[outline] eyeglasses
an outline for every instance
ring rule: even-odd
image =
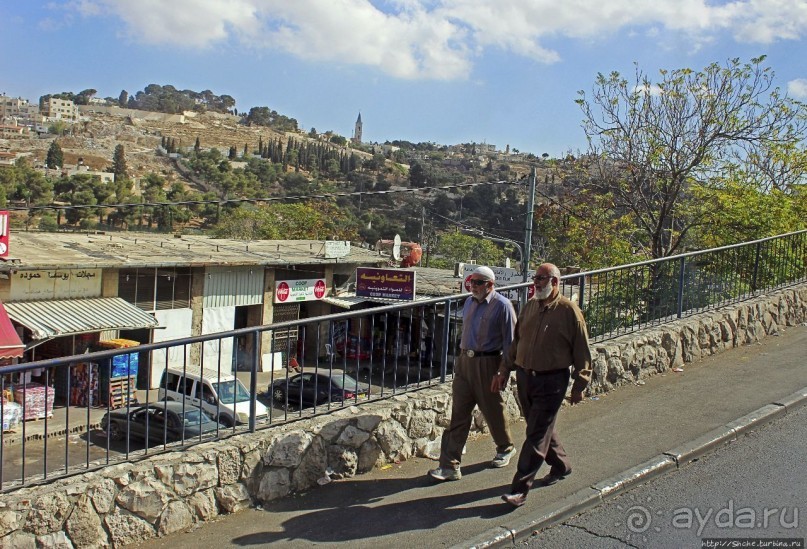
[[[533,281],[540,282],[554,278],[553,276],[549,275],[539,275],[534,277],[533,276]]]
[[[474,286],[479,286],[484,285],[488,282],[490,282],[488,280],[474,279],[470,279],[470,283]]]

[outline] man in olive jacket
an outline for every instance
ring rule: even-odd
[[[550,486],[572,473],[571,465],[555,430],[556,418],[566,394],[570,378],[574,379],[571,394],[571,404],[582,401],[582,393],[591,379],[591,361],[586,324],[578,306],[560,293],[560,272],[555,265],[546,263],[539,266],[534,277],[535,295],[528,301],[519,315],[514,339],[507,356],[503,358],[497,375],[493,379],[491,389],[498,392],[506,386],[510,371],[516,370],[518,396],[527,425],[526,438],[519,456],[517,469],[509,493],[502,496],[503,500],[516,507],[524,505],[528,493],[535,483],[535,478],[544,461],[550,466],[550,472],[538,482],[543,486]]]

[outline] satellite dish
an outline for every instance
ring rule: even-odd
[[[401,238],[397,233],[394,238],[393,243],[392,255],[395,260],[401,260]]]

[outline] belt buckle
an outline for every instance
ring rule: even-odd
[[[475,354],[474,350],[470,349],[465,351],[466,355],[470,358],[472,358],[476,355]]]

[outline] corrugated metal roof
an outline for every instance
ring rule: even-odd
[[[159,325],[154,317],[122,299],[123,298],[100,298],[9,303],[5,304],[9,317],[32,331],[32,338],[36,340],[60,336],[108,330],[144,328],[153,328]]]
[[[18,231],[13,233],[13,243],[6,261],[0,261],[0,271],[27,269],[72,268],[120,268],[174,266],[204,267],[214,265],[229,266],[266,266],[285,267],[291,265],[377,265],[385,262],[388,257],[359,246],[351,246],[349,254],[340,258],[325,258],[325,240],[270,240],[242,241],[230,239],[216,239],[201,235],[175,235],[127,232],[111,232],[107,234],[58,233]]]

